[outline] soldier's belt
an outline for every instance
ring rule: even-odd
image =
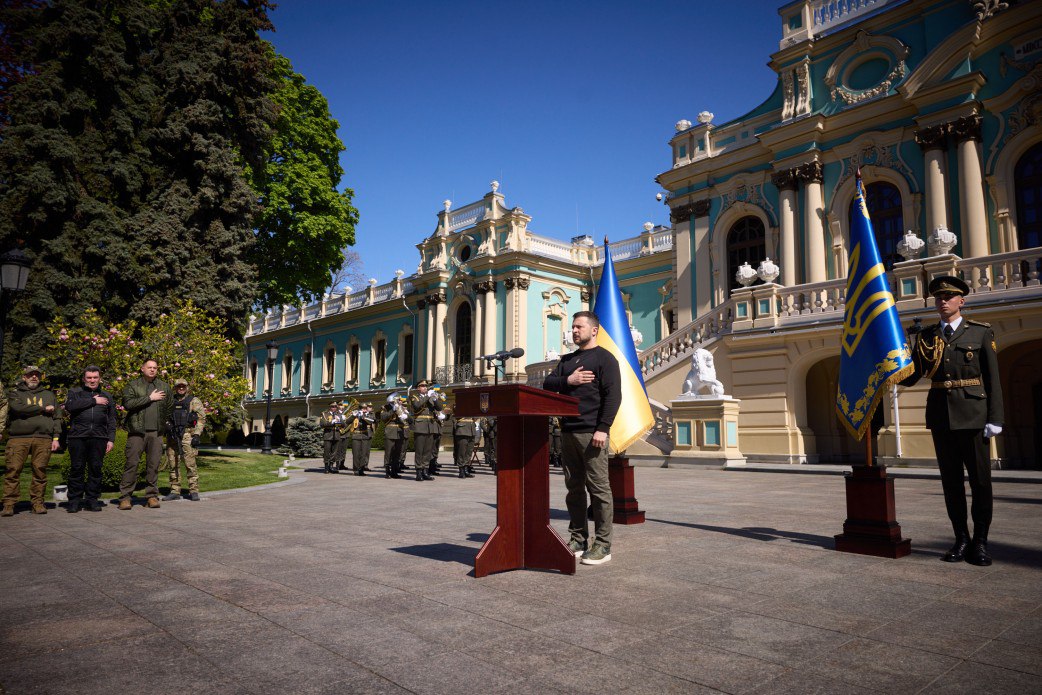
[[[432,419],[432,416],[428,415],[419,415],[415,416],[415,419]]]
[[[935,381],[931,383],[931,389],[951,389],[972,386],[979,386],[983,384],[980,378],[973,378],[971,379],[950,380],[942,381]]]

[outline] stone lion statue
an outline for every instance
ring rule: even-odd
[[[691,368],[684,382],[682,395],[701,395],[702,389],[708,389],[708,395],[721,398],[724,394],[723,384],[717,379],[713,356],[707,349],[699,348],[693,352],[691,359]]]

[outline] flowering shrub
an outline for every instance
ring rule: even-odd
[[[142,326],[132,321],[107,327],[94,310],[86,312],[75,327],[58,319],[49,329],[51,339],[41,365],[48,374],[50,385],[63,391],[81,383],[82,368],[92,364],[102,368],[102,386],[116,397],[118,411],[126,383],[140,376],[140,366],[146,358],[156,359],[159,367],[159,378],[171,385],[178,378],[187,379],[191,393],[200,399],[207,414],[207,430],[218,431],[242,421],[241,403],[248,390],[248,384],[242,373],[242,360],[237,354],[238,345],[225,338],[223,324],[189,302],[180,302],[173,312],[161,314],[154,325]]]

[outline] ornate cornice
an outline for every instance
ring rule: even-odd
[[[426,300],[428,304],[434,305],[446,302],[446,295],[442,292],[436,292],[430,294],[426,296]]]
[[[943,149],[946,143],[946,139],[949,132],[949,124],[942,124],[921,129],[915,132],[915,141],[920,146],[923,151],[934,149]]]
[[[693,216],[694,210],[694,206],[691,204],[686,204],[671,209],[670,214],[670,221],[674,224],[685,222],[689,220]]]
[[[517,280],[517,288],[521,290],[528,290],[531,282],[530,278],[526,277],[518,277]]]
[[[971,140],[981,141],[982,137],[981,131],[982,119],[980,115],[974,115],[961,118],[949,124],[950,131],[953,136],[959,143]]]
[[[801,165],[795,168],[794,172],[797,179],[805,184],[812,183],[817,183],[819,184],[823,182],[823,168],[821,162],[813,161]]]
[[[790,190],[795,191],[798,187],[798,183],[795,170],[790,168],[778,171],[771,175],[771,183],[780,190]]]
[[[477,292],[482,293],[495,292],[497,284],[495,280],[485,280],[475,284],[475,288]]]
[[[700,217],[705,217],[709,215],[711,205],[711,201],[708,199],[703,199],[701,200],[695,201],[694,205],[693,216],[697,218]]]

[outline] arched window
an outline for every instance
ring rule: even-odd
[[[897,252],[897,245],[904,235],[901,193],[897,187],[885,181],[868,183],[865,190],[865,202],[872,222],[873,232],[882,262],[887,270],[891,270],[895,262],[904,260]],[[854,204],[852,200],[847,218],[853,224]]]
[[[457,308],[455,323],[455,366],[460,367],[473,364],[472,343],[472,319],[470,303],[464,302]]]
[[[748,216],[740,219],[732,226],[727,236],[727,267],[729,287],[733,290],[743,286],[736,279],[736,274],[740,266],[746,262],[755,269],[766,258],[765,231],[763,223],[758,217]],[[758,278],[757,283],[761,282]]]
[[[1025,249],[1042,246],[1042,143],[1038,143],[1026,152],[1016,164],[1014,172],[1014,184],[1016,192],[1017,226],[1018,248]]]

